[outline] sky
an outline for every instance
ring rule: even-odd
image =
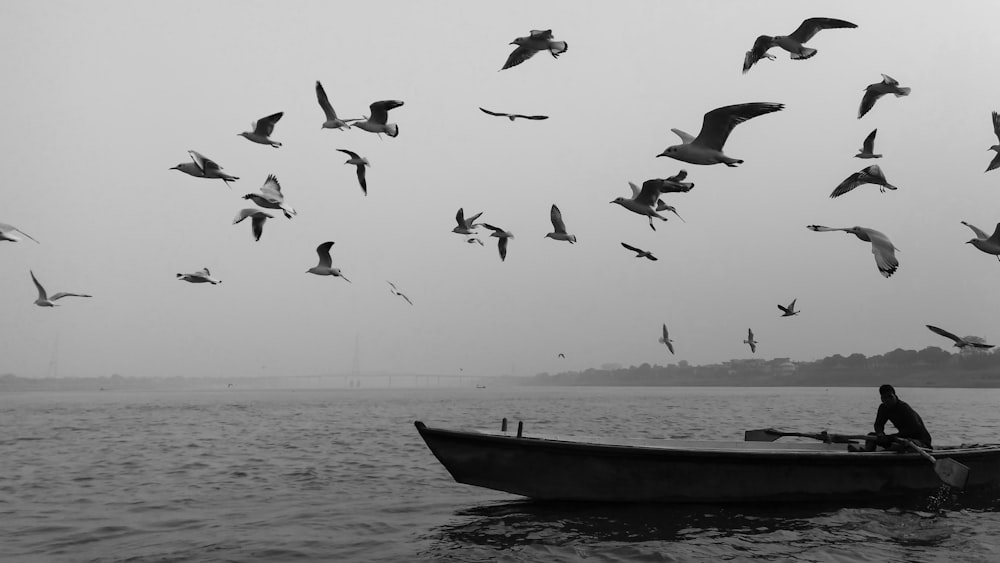
[[[991,234],[1000,217],[1000,170],[984,173],[997,141],[989,115],[1000,107],[996,2],[579,2],[439,2],[0,2],[0,60],[4,169],[0,218],[41,242],[0,242],[0,372],[26,377],[59,376],[282,376],[363,373],[498,375],[581,370],[606,364],[707,364],[754,357],[810,361],[831,355],[951,346],[924,324],[997,342],[999,260],[972,247],[966,220]],[[737,125],[723,149],[745,163],[737,167],[695,165],[655,156],[679,141],[671,127],[697,134],[707,110],[742,102],[781,102],[785,109]],[[685,168],[694,190],[664,197],[686,221],[648,222],[609,201],[629,194],[628,183],[671,176]],[[790,34],[804,18],[821,16],[849,20],[859,27],[821,31],[808,43],[818,55],[794,62],[779,48],[743,75],[742,59],[758,35]],[[388,116],[401,130],[396,139],[361,131],[324,130],[313,86],[319,79],[341,117],[362,117],[374,100],[403,100]],[[268,219],[260,242],[232,219],[272,173],[298,216]],[[809,232],[807,224],[877,228],[898,247],[899,270],[888,280],[878,273],[869,245],[846,233]],[[486,229],[482,248],[451,232],[459,207],[515,234],[504,262]],[[499,71],[519,36],[547,28],[569,48],[558,60],[542,52],[517,67]],[[898,190],[882,193],[869,184],[833,200],[828,194],[846,177],[875,162]],[[189,160],[188,149],[207,155],[241,180],[232,183],[195,178],[169,168]],[[884,97],[859,121],[857,113],[863,90],[886,73],[913,90],[909,97]],[[283,110],[272,136],[280,149],[239,138],[255,119]],[[65,298],[56,309],[36,307],[30,269],[48,290],[92,293],[91,299]],[[334,240],[333,261],[352,282],[304,273],[317,263],[316,246]],[[548,239],[550,205],[558,204],[577,245]],[[338,148],[350,149],[369,158],[367,197]],[[223,284],[188,284],[175,276],[204,266]],[[479,109],[551,116],[547,121],[512,121],[483,114]],[[878,161],[852,158],[874,127]],[[620,242],[653,251],[657,262],[635,258]],[[802,314],[782,319],[776,306],[794,299]],[[677,355],[656,341],[665,322]],[[754,355],[743,342],[750,327],[760,343]],[[413,300],[412,306],[390,293],[387,279]]]

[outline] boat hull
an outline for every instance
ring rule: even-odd
[[[695,446],[674,442],[617,442],[606,440],[517,436],[501,433],[433,429],[417,421],[415,426],[431,451],[458,482],[542,500],[693,503],[698,502],[777,502],[845,500],[895,496],[938,489],[941,484],[932,464],[916,453],[875,452],[869,453],[848,452],[843,444],[764,444],[751,442],[701,443]],[[995,487],[1000,483],[1000,446],[947,450],[934,450],[935,457],[952,459],[969,467],[968,489]]]

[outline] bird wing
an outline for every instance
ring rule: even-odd
[[[987,167],[986,172],[1000,167],[1000,152],[995,156]]]
[[[509,114],[497,112],[495,112],[479,107],[480,110],[489,115],[503,117],[509,117]]]
[[[269,174],[264,184],[260,189],[261,193],[270,197],[278,203],[284,200],[280,184],[274,174]]]
[[[497,233],[501,233],[501,234],[505,232],[504,229],[485,223],[481,224],[491,230]]]
[[[532,30],[528,33],[532,39],[543,40],[548,40],[553,39],[554,36],[551,29],[545,30]]]
[[[519,45],[515,50],[510,53],[501,70],[507,69],[518,65],[531,58],[538,50],[523,45]]]
[[[254,132],[259,135],[270,136],[277,121],[283,116],[283,112],[278,112],[260,119],[254,124]]]
[[[632,251],[641,254],[645,252],[639,248],[635,247],[624,242],[619,243],[625,248]]]
[[[498,242],[498,248],[500,256],[502,261],[504,261],[507,254],[507,250],[509,238],[507,237],[499,237]]]
[[[864,170],[852,174],[840,183],[829,196],[832,198],[838,197],[864,184],[869,182]]]
[[[660,193],[661,182],[654,180],[646,180],[643,184],[638,196],[633,198],[637,202],[651,207],[655,205]]]
[[[671,128],[671,131],[677,135],[681,140],[683,144],[688,144],[692,143],[695,139],[695,137],[683,131],[676,128]]]
[[[366,170],[364,164],[360,164],[356,166],[356,172],[359,183],[363,191],[364,195],[367,195]]]
[[[335,149],[338,151],[344,153],[348,155],[353,159],[359,159],[360,157],[358,154],[352,151],[345,149]]]
[[[754,341],[754,335],[752,331],[752,329],[748,329],[748,340],[752,342]]]
[[[990,237],[986,233],[977,227],[964,221],[961,221],[962,224],[970,228],[975,234],[979,239],[984,240],[988,239]],[[1000,227],[1000,224],[997,226]]]
[[[640,192],[640,188],[634,183],[630,181],[628,183],[632,193],[632,199],[636,199],[639,196]]]
[[[685,177],[679,174],[672,177],[664,179],[650,179],[643,183],[643,188],[645,188],[647,183],[653,183],[659,193],[685,193],[689,191],[694,187],[694,183],[690,182],[685,182],[675,181],[675,178],[681,178]]]
[[[669,351],[673,354],[675,353],[673,345],[670,341],[668,341],[665,343]]]
[[[319,259],[319,266],[328,268],[332,266],[332,260],[330,252],[334,242],[332,241],[328,241],[319,245],[316,249]]]
[[[815,17],[817,18],[809,18],[803,21],[800,25],[789,37],[800,43],[805,43],[821,30],[825,29],[842,28],[856,28],[857,25],[847,21],[833,18]]]
[[[58,292],[51,297],[51,301],[54,301],[64,297],[92,297],[92,295],[86,294],[82,294],[67,292]]]
[[[1000,141],[1000,114],[994,110],[992,113],[992,120],[995,134]]]
[[[237,224],[248,217],[253,215],[257,211],[252,208],[244,208],[239,211],[234,218],[232,224]]]
[[[795,306],[797,299],[796,297],[788,306],[789,311],[794,311]]]
[[[459,208],[456,215],[456,219],[458,226],[462,227],[466,227],[467,225],[464,218],[464,208]]]
[[[871,110],[875,103],[884,93],[872,89],[874,84],[866,88],[865,94],[864,94],[860,104],[858,117],[859,119],[865,115],[870,110]]]
[[[754,341],[748,342],[751,349],[752,353],[755,353],[756,349],[756,342]]]
[[[557,206],[553,204],[550,210],[550,219],[553,226],[555,232],[565,234],[567,231],[562,217],[561,212]]]
[[[1000,223],[998,223],[993,234],[989,237],[989,241],[996,244],[1000,244]]]
[[[790,310],[789,308],[779,304],[777,306],[782,312],[787,314],[788,312],[789,314]]]
[[[894,86],[898,86],[898,81],[891,77],[885,74],[880,75],[884,78],[883,79],[882,83],[886,85]]]
[[[12,226],[4,224],[0,224],[0,231],[8,228],[14,230],[37,243],[40,244],[38,241],[28,234],[20,229]]]
[[[514,117],[517,117],[530,120],[544,120],[550,117],[543,115],[531,115],[517,114],[513,114]]]
[[[754,103],[737,104],[718,108],[705,114],[701,131],[691,144],[693,144],[721,151],[729,135],[735,126],[754,117],[781,110],[784,104],[758,102]]]
[[[34,276],[33,271],[29,270],[29,272],[38,292],[38,299],[43,301],[48,299],[47,294],[45,290],[42,285],[38,282],[37,278]]]
[[[863,143],[862,151],[869,154],[874,153],[874,143],[877,132],[877,127],[866,137]]]
[[[315,88],[318,102],[323,111],[326,116],[327,120],[337,120],[337,115],[334,109],[330,103],[327,95],[323,87],[319,81],[316,81],[316,86]]]
[[[255,213],[252,218],[251,227],[253,235],[255,240],[259,241],[261,237],[264,224],[266,220],[270,216],[264,213]]]
[[[945,330],[932,325],[925,325],[928,329],[935,333],[950,339],[957,343],[964,342],[964,340],[956,335],[949,332]]]
[[[188,150],[189,154],[196,165],[203,174],[209,169],[222,170],[215,162],[194,150]]]
[[[887,236],[880,232],[872,229],[863,229],[870,239],[872,246],[872,250],[878,269],[883,276],[888,278],[897,270],[899,263],[894,254],[896,248],[892,243]]]
[[[772,37],[765,35],[760,35],[755,41],[753,47],[746,53],[743,65],[743,73],[748,72],[750,68],[766,55],[767,51],[774,45]]]
[[[395,108],[403,105],[403,102],[398,100],[383,100],[374,102],[369,106],[371,114],[369,121],[385,125],[388,118],[388,111]]]

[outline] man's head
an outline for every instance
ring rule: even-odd
[[[881,396],[881,402],[888,406],[893,406],[898,400],[893,386],[888,384],[884,384],[879,387],[879,392]]]

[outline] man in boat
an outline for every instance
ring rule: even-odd
[[[864,451],[875,451],[878,446],[888,449],[899,451],[907,450],[907,446],[894,438],[904,438],[923,448],[931,448],[931,437],[918,413],[909,405],[898,398],[892,385],[884,384],[879,387],[881,403],[878,409],[874,426],[875,431],[871,439],[866,440]],[[897,430],[897,434],[885,435],[885,429],[886,422],[891,422]]]

